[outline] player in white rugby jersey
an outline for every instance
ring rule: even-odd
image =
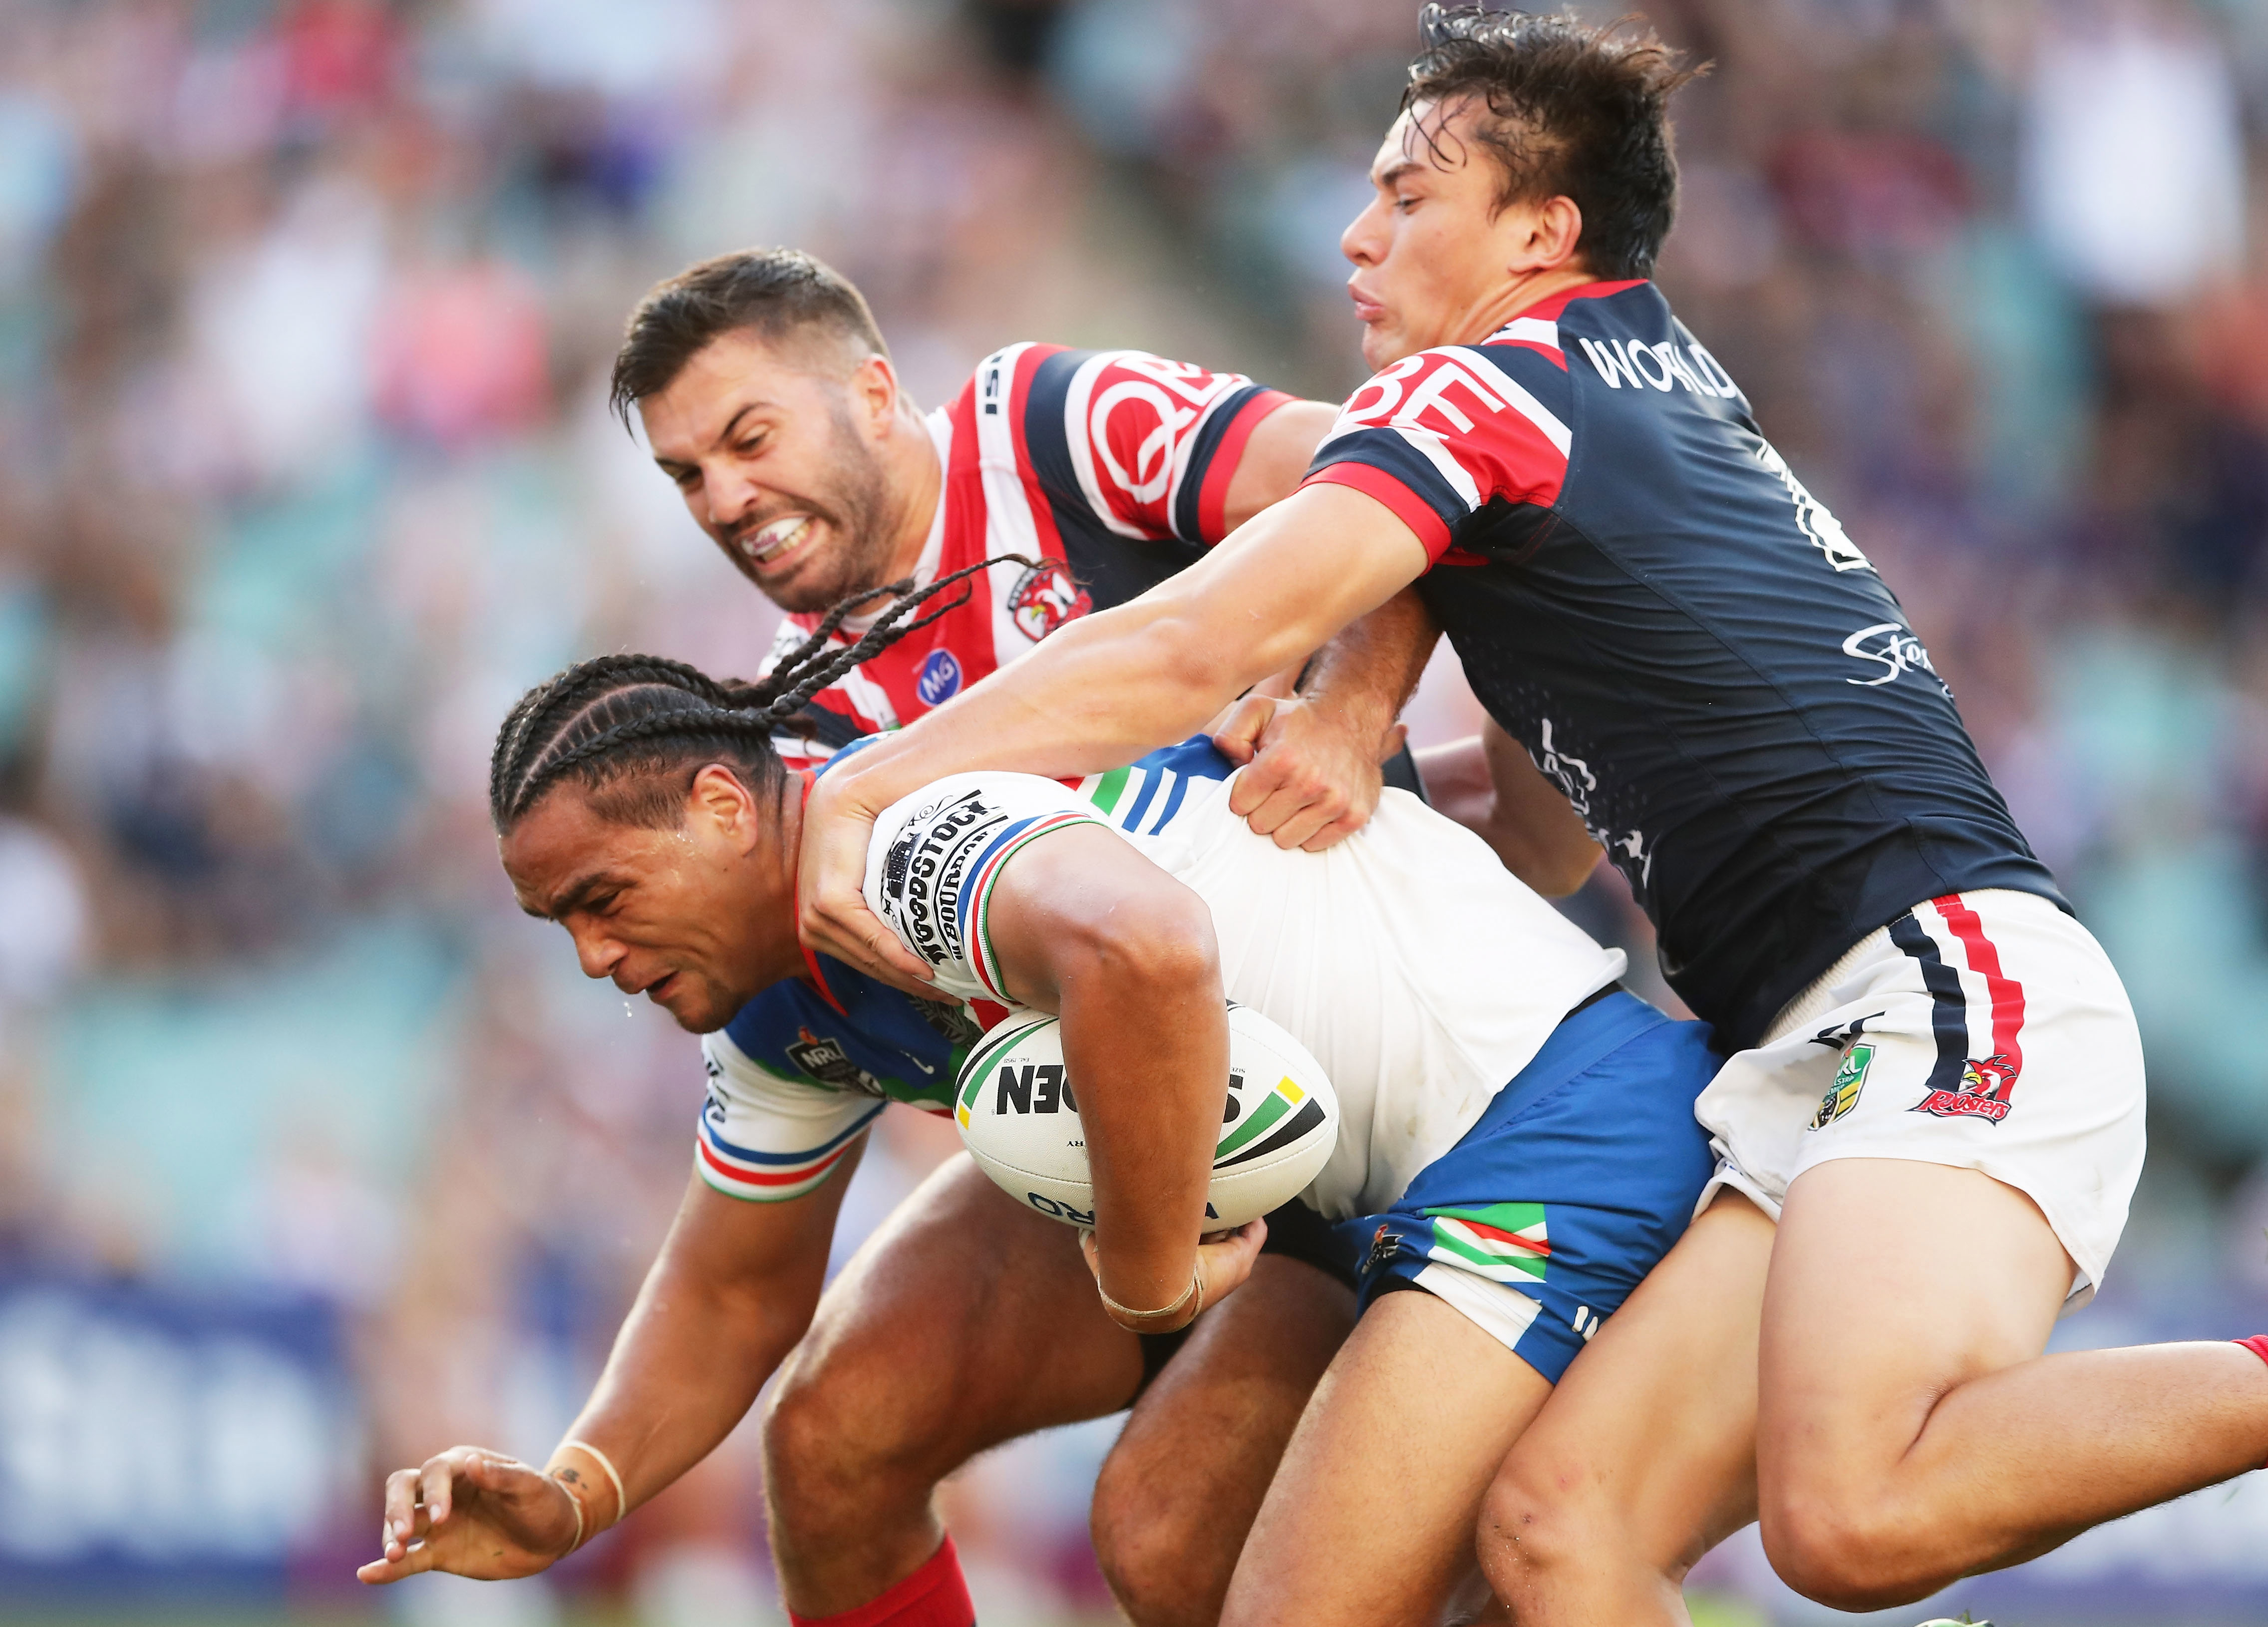
[[[1159,1535],[1209,1532],[1156,1562],[1216,1574],[1195,1606],[1169,1616],[1128,1601],[1138,1620],[1215,1616],[1256,1503],[1206,1503],[1221,1463],[1273,1465],[1264,1347],[1236,1336],[1263,1223],[1199,1244],[1226,1069],[1226,994],[1281,1022],[1317,1056],[1341,1100],[1340,1144],[1307,1196],[1359,1262],[1367,1310],[1300,1423],[1269,1508],[1241,1563],[1363,1601],[1383,1619],[1429,1619],[1473,1567],[1470,1526],[1489,1480],[1569,1363],[1682,1231],[1712,1164],[1690,1102],[1713,1068],[1699,1024],[1675,1023],[1616,986],[1622,964],[1507,874],[1481,840],[1395,791],[1359,836],[1323,855],[1279,849],[1230,810],[1230,764],[1202,740],[1075,787],[1012,774],[972,774],[927,787],[879,821],[867,866],[870,901],[969,1007],[1057,1011],[1096,1182],[1091,1277],[1075,1234],[954,1164],[899,1211],[828,1294],[854,1305],[794,1350],[766,1422],[773,1537],[794,1619],[960,1627],[974,1618],[930,1493],[965,1458],[1012,1436],[1121,1407],[1143,1368],[1138,1339],[1204,1324],[1144,1409],[1182,1412],[1182,1459],[1148,1483]],[[769,747],[773,726],[858,650],[755,692],[649,657],[603,657],[532,693],[504,725],[491,783],[504,861],[526,908],[569,927],[587,973],[651,997],[708,1040],[712,1080],[696,1182],[598,1389],[544,1474],[467,1447],[389,1480],[385,1555],[362,1572],[375,1582],[438,1567],[495,1577],[539,1570],[666,1484],[727,1433],[812,1319],[836,1204],[881,1093],[940,1106],[934,1085],[893,1088],[882,1071],[922,1064],[908,996],[803,961],[793,923],[803,788]],[[826,1084],[774,1067],[746,1013],[784,986],[843,1017]],[[1378,1463],[1400,1464],[1393,1520],[1377,1519]],[[911,615],[912,597],[887,613],[869,645]]]

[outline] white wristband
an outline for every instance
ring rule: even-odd
[[[563,1441],[554,1454],[555,1460],[558,1451],[572,1449],[581,1452],[597,1462],[605,1472],[616,1494],[616,1506],[610,1525],[619,1523],[628,1512],[627,1496],[622,1479],[607,1454],[596,1447],[580,1439],[571,1439]]]

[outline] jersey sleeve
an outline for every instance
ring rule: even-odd
[[[938,989],[959,999],[1016,1004],[1005,990],[989,937],[987,917],[991,890],[1008,859],[1025,846],[1052,832],[1084,823],[1115,829],[1077,792],[1055,781],[1011,772],[951,776],[890,806],[877,821],[868,855],[864,892],[868,905],[911,951],[937,969]]]
[[[1275,409],[1295,398],[1236,373],[1215,372],[1138,351],[1058,351],[1036,357],[1023,396],[1022,425],[1032,467],[1055,499],[1085,510],[1111,532],[1131,538],[1211,545],[1225,536],[1226,493],[1254,428]]]
[[[1565,479],[1572,444],[1565,372],[1519,346],[1448,347],[1404,357],[1375,375],[1350,398],[1316,456],[1302,485],[1337,482],[1378,499],[1410,526],[1435,562],[1450,548],[1456,524],[1494,501],[1548,505],[1557,501]]]
[[[855,1139],[886,1107],[883,1101],[779,1075],[748,1057],[723,1030],[702,1040],[709,1088],[698,1128],[696,1164],[705,1183],[725,1196],[747,1201],[779,1202],[804,1196],[825,1182]]]

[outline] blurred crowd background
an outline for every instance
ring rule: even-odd
[[[423,1579],[378,1602],[356,1593],[381,1471],[463,1439],[541,1458],[581,1397],[684,1183],[702,1080],[692,1041],[576,973],[566,943],[512,909],[484,817],[492,728],[522,688],[578,657],[627,645],[748,672],[774,615],[707,545],[601,401],[623,314],[651,282],[710,252],[775,241],[814,249],[865,287],[919,401],[947,400],[981,355],[1014,338],[1144,347],[1336,399],[1362,378],[1337,247],[1416,39],[1409,0],[0,0],[0,1621],[391,1613],[422,1623],[775,1621],[748,1436],[553,1579],[498,1589]],[[2153,1153],[2125,1251],[2073,1342],[2268,1328],[2268,4],[2249,0],[1661,0],[1651,20],[1716,67],[1679,101],[1684,202],[1660,279],[1791,461],[1896,585],[2022,823],[2121,966],[2151,1048]],[[2134,1590],[2154,1622],[2257,1619],[2268,1604],[2268,1498],[2250,1482],[2108,1532],[1977,1597],[2010,1620],[2075,1621]],[[987,1459],[948,1498],[988,1623],[1108,1620],[1082,1522],[1104,1425]],[[846,1248],[954,1144],[917,1114],[893,1109],[845,1221]],[[1810,1621],[1740,1543],[1704,1567],[1705,1621]],[[1445,662],[1418,703],[1421,736],[1462,733],[1473,717]],[[1604,874],[1573,909],[1642,950],[1644,927]]]

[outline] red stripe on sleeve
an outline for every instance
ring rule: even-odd
[[[1338,483],[1358,490],[1385,505],[1415,534],[1425,550],[1429,564],[1438,562],[1451,544],[1450,528],[1426,502],[1390,474],[1368,464],[1349,461],[1331,464],[1306,476],[1301,488],[1322,483]]]
[[[1213,452],[1200,486],[1197,508],[1200,541],[1209,546],[1219,541],[1226,534],[1225,509],[1228,490],[1252,432],[1267,416],[1296,398],[1286,393],[1267,389],[1248,401],[1226,429]]]
[[[1933,904],[1963,946],[1970,968],[1984,977],[1992,1011],[1992,1042],[1996,1054],[2005,1056],[2009,1065],[2011,1082],[2021,1074],[2022,1061],[2020,1036],[2025,1016],[2025,997],[2021,983],[2005,975],[1996,946],[1984,935],[1978,917],[1957,893],[1932,900]]]

